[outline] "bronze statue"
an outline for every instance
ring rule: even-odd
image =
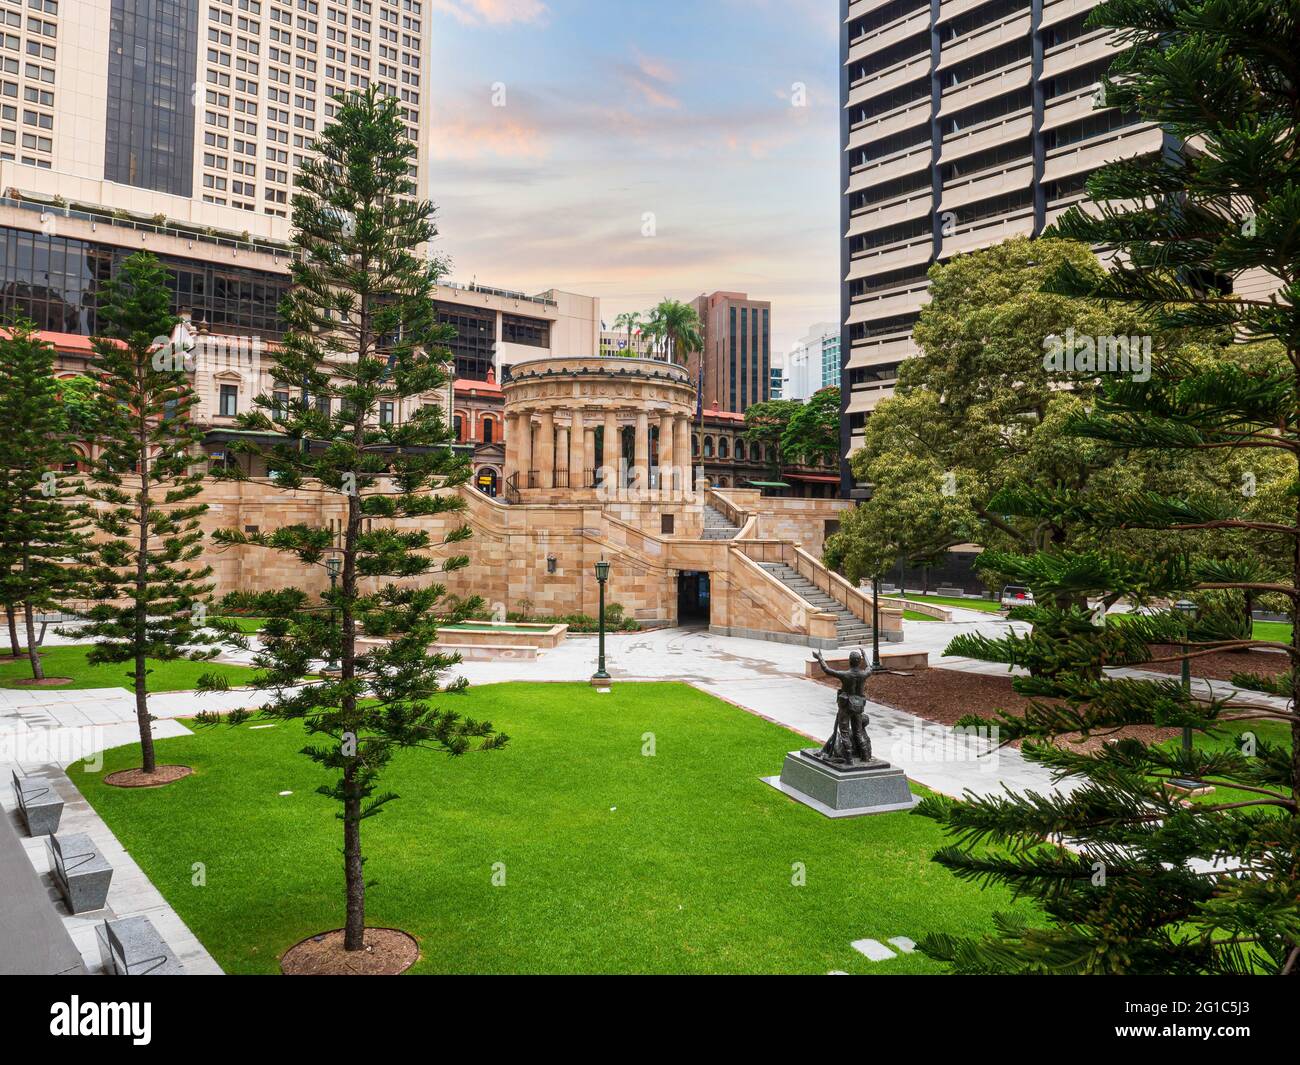
[[[848,671],[838,671],[827,666],[820,651],[815,651],[814,656],[823,672],[839,681],[841,688],[837,696],[837,713],[832,733],[822,748],[812,756],[828,763],[841,766],[855,766],[876,764],[877,760],[873,758],[871,742],[866,730],[869,719],[865,711],[865,686],[872,672],[865,666],[865,656],[859,649],[850,653]]]

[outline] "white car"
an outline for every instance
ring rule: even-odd
[[[1005,607],[1028,605],[1034,605],[1034,596],[1027,586],[1006,585],[1002,590],[1000,597],[1000,606]]]

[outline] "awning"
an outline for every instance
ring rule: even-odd
[[[787,488],[791,486],[787,483],[782,481],[751,481],[745,482],[747,486],[763,488]]]
[[[799,474],[791,473],[786,475],[789,479],[794,480],[806,481],[824,483],[840,483],[840,477],[833,475],[809,474]]]

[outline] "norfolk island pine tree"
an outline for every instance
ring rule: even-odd
[[[1253,556],[1170,553],[1146,560],[1099,549],[998,557],[989,562],[1052,594],[1147,601],[1197,590],[1273,594],[1300,601],[1300,476],[1300,320],[1296,312],[1300,187],[1294,87],[1300,80],[1300,4],[1231,0],[1111,0],[1095,9],[1091,24],[1116,28],[1126,46],[1106,78],[1105,101],[1163,125],[1172,145],[1157,157],[1111,164],[1088,179],[1089,210],[1070,209],[1055,226],[1060,235],[1119,250],[1111,271],[1099,280],[1064,268],[1051,283],[1053,290],[1146,311],[1159,328],[1198,330],[1222,343],[1225,358],[1210,366],[1168,358],[1146,382],[1107,380],[1092,411],[1080,413],[1069,428],[1079,439],[1124,450],[1283,455],[1291,468],[1286,512],[1259,513],[1246,493],[1233,508],[1214,495],[1175,497],[1152,493],[1085,503],[1067,491],[1006,489],[996,504],[1021,516],[1060,516],[1099,530],[1150,529],[1253,538]],[[921,948],[967,972],[1300,973],[1300,719],[1297,715],[1300,645],[1216,638],[1168,610],[1107,623],[1078,609],[1069,619],[1077,638],[1055,649],[1057,672],[1013,681],[1018,691],[1037,698],[1022,718],[999,715],[1003,739],[1024,739],[1027,756],[1083,783],[1073,794],[1005,796],[954,803],[930,799],[918,809],[945,824],[958,841],[935,857],[965,879],[1002,883],[1039,900],[1051,923],[1040,929],[1004,916],[985,938],[929,937]],[[1265,646],[1289,655],[1290,668],[1279,677],[1237,676],[1234,684],[1284,697],[1283,709],[1228,697],[1194,701],[1177,680],[1106,679],[1100,667],[1149,662],[1151,643],[1196,643],[1192,657],[1226,647]],[[1185,726],[1210,735],[1245,725],[1240,741],[1183,750],[1126,737],[1087,754],[1051,743],[1065,733],[1102,735],[1127,725]],[[999,640],[959,637],[948,652],[1023,664],[1042,651],[1032,636]],[[1191,778],[1241,794],[1192,804],[1166,786],[1170,778]],[[1238,289],[1248,270],[1263,270],[1279,285],[1273,297],[1255,297]],[[1251,726],[1281,732],[1280,743],[1254,735]],[[1281,358],[1270,359],[1265,343],[1282,348]]]
[[[58,397],[53,347],[42,340],[34,322],[17,316],[7,321],[0,333],[0,425],[5,426],[0,442],[0,465],[4,478],[0,491],[0,555],[4,560],[0,594],[9,616],[12,652],[20,653],[13,617],[18,609],[24,614],[27,652],[35,681],[45,680],[34,622],[35,610],[57,609],[78,590],[81,573],[77,563],[85,543],[84,522],[68,499],[80,488],[76,478],[63,477],[62,466],[73,455],[68,422]]]
[[[429,704],[431,697],[465,690],[463,679],[443,686],[440,677],[460,656],[430,652],[440,623],[460,621],[483,604],[478,596],[459,600],[437,613],[447,589],[427,577],[467,566],[464,554],[435,560],[434,551],[466,541],[471,529],[461,522],[436,543],[421,521],[462,511],[465,502],[451,490],[469,479],[469,464],[455,457],[440,402],[421,406],[404,419],[380,423],[381,402],[399,407],[446,386],[453,331],[437,322],[431,297],[445,264],[419,257],[436,235],[433,204],[417,199],[408,171],[414,153],[395,101],[372,90],[337,98],[338,110],[300,171],[292,220],[299,254],[291,265],[292,287],[281,308],[289,330],[276,356],[273,378],[296,386],[287,405],[263,394],[240,420],[241,428],[280,436],[277,444],[243,443],[234,449],[273,469],[272,485],[334,498],[342,530],[298,524],[258,533],[222,529],[214,536],[219,543],[286,552],[318,572],[331,554],[340,559],[338,590],[322,594],[323,608],[280,611],[265,624],[255,659],[261,685],[275,688],[276,698],[258,712],[266,717],[301,721],[312,742],[302,752],[335,775],[319,791],[342,806],[346,951],[364,950],[366,884],[360,825],[398,796],[378,790],[382,770],[399,748],[424,747],[453,755],[502,747],[508,738],[484,723]],[[389,642],[363,650],[357,644],[360,628]],[[339,661],[338,673],[308,678],[321,662]],[[234,466],[216,475],[240,479],[246,472]],[[225,682],[208,676],[202,686],[218,690]],[[248,720],[249,711],[227,716],[232,725]],[[217,715],[201,715],[201,724],[216,724]]]
[[[80,490],[88,498],[82,509],[92,532],[86,550],[86,592],[93,605],[82,615],[86,623],[75,634],[93,639],[88,663],[129,663],[145,775],[157,771],[148,701],[148,660],[208,660],[220,653],[221,631],[205,624],[212,585],[206,582],[212,569],[201,563],[205,540],[198,520],[208,507],[197,500],[203,485],[202,433],[188,419],[196,400],[181,353],[172,350],[167,339],[175,324],[166,272],[155,256],[139,252],[127,257],[102,291],[91,368],[104,398],[95,429],[96,452]]]

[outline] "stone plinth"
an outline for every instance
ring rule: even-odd
[[[814,757],[817,747],[788,753],[779,777],[763,778],[765,782],[783,793],[831,818],[841,818],[908,810],[920,801],[912,794],[905,774],[901,769],[881,760],[853,767],[838,767]]]

